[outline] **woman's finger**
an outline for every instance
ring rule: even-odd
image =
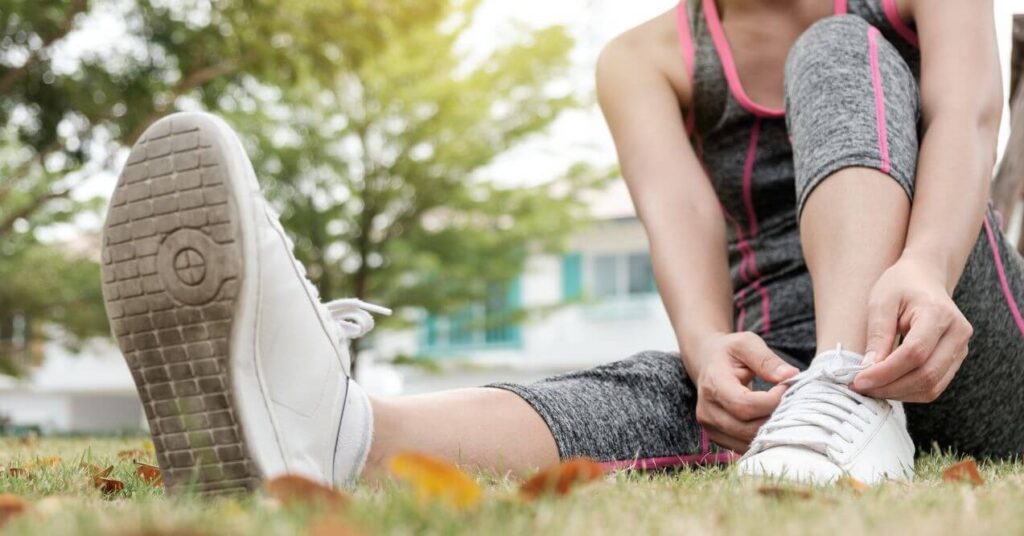
[[[717,393],[716,402],[734,419],[742,422],[758,420],[769,416],[779,404],[785,387],[780,385],[768,391],[754,391],[739,383],[730,383],[721,386]]]
[[[897,337],[900,300],[898,294],[888,293],[881,297],[871,299],[868,309],[867,328],[867,340],[864,364],[871,364],[885,359],[892,350]]]
[[[936,346],[946,330],[947,325],[940,322],[937,314],[927,311],[915,319],[902,343],[885,359],[872,365],[857,375],[852,385],[853,390],[863,393],[883,387],[893,383],[909,373],[925,364],[931,356]]]
[[[863,392],[863,394],[877,398],[899,400],[909,402],[932,402],[942,393],[957,370],[966,346],[964,342],[952,332],[947,332],[939,342],[925,364],[905,375],[896,381],[884,386]]]

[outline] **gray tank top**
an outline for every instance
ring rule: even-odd
[[[734,292],[734,317],[737,331],[756,331],[767,341],[779,343],[801,340],[813,342],[814,319],[812,290],[799,239],[793,156],[783,111],[754,103],[743,90],[714,0],[681,0],[677,10],[678,30],[686,67],[692,86],[693,112],[686,115],[687,132],[719,200],[728,228],[730,266]],[[915,31],[899,17],[894,0],[834,0],[835,13],[859,16],[878,29],[891,42],[918,77],[920,60]]]

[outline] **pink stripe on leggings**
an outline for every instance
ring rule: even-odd
[[[1024,336],[1024,320],[1011,291],[1002,260],[1000,255],[995,233],[986,214],[984,225],[990,248],[992,252],[998,278],[1004,295],[1005,300],[1012,316],[1022,336]]]
[[[601,463],[602,467],[609,471],[620,470],[652,470],[688,466],[721,465],[731,463],[739,459],[740,455],[734,452],[728,451],[727,452],[698,454],[615,461]]]
[[[877,133],[881,165],[881,172],[890,173],[890,159],[887,135],[886,115],[883,84],[880,69],[878,54],[878,45],[877,40],[879,33],[875,27],[868,27],[868,43],[872,80],[874,91]]]

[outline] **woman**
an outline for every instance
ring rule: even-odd
[[[1002,101],[990,0],[718,0],[686,0],[676,9],[623,34],[606,48],[598,64],[598,91],[635,205],[648,232],[660,292],[677,333],[681,353],[646,352],[623,361],[526,385],[508,385],[372,401],[348,377],[344,342],[372,328],[369,305],[347,300],[320,306],[272,213],[266,208],[240,144],[225,123],[204,114],[176,114],[154,125],[134,148],[114,196],[105,232],[104,289],[112,325],[138,384],[167,483],[173,491],[194,482],[202,491],[254,487],[261,478],[290,471],[333,484],[379,474],[385,460],[400,450],[417,449],[481,468],[524,472],[568,457],[591,456],[618,468],[724,462],[745,451],[740,473],[829,482],[845,472],[867,482],[911,476],[914,446],[951,448],[978,456],[1013,456],[1024,448],[1024,394],[1017,384],[1024,371],[1024,261],[1007,245],[986,201]]]

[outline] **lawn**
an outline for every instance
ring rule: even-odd
[[[165,498],[161,489],[138,477],[132,457],[153,463],[143,438],[0,440],[0,465],[25,469],[26,473],[0,475],[0,493],[20,496],[32,504],[26,513],[10,518],[3,528],[9,534],[383,534],[779,534],[798,533],[839,535],[868,533],[977,534],[1024,533],[1024,467],[1010,463],[982,464],[983,486],[943,482],[942,471],[957,459],[934,454],[917,461],[918,479],[914,484],[892,483],[861,491],[849,487],[810,489],[787,486],[767,486],[734,478],[727,470],[709,469],[656,474],[617,473],[595,483],[576,487],[566,496],[527,501],[518,497],[518,483],[504,478],[480,477],[485,497],[474,507],[462,510],[419,501],[412,491],[397,482],[378,489],[358,488],[346,507],[331,508],[303,502],[285,503],[262,496],[211,499],[192,497]],[[124,489],[106,494],[95,487],[85,463],[100,467],[115,466],[110,477],[124,482]]]

